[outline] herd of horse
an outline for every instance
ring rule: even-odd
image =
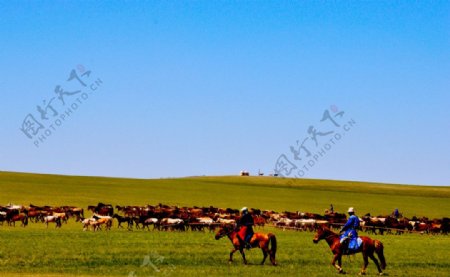
[[[30,204],[27,208],[26,206],[9,204],[5,206],[0,206],[0,225],[3,225],[6,221],[8,226],[15,226],[16,222],[20,222],[22,227],[26,227],[30,221],[34,223],[40,222],[45,223],[48,228],[49,223],[55,223],[56,227],[61,227],[62,223],[66,223],[70,217],[74,217],[79,218],[84,217],[84,210],[81,208],[70,206],[53,207],[49,206],[37,206]]]
[[[411,218],[403,217],[404,216],[397,217],[393,215],[377,216],[371,216],[369,213],[359,218],[361,229],[370,234],[395,234],[399,235],[407,232],[411,233],[416,232],[424,234],[440,234],[447,235],[450,231],[450,218],[447,217],[431,219],[424,217],[419,218],[415,216]],[[280,228],[302,230],[316,231],[318,225],[329,225],[335,228],[340,228],[347,220],[346,215],[338,213],[326,211],[324,215],[315,214],[295,213],[286,212],[278,215],[275,221],[275,226]]]
[[[240,217],[239,210],[230,208],[204,207],[182,207],[159,204],[142,206],[114,206],[110,204],[98,203],[97,205],[87,206],[87,210],[93,214],[86,219],[83,208],[71,206],[62,206],[58,207],[29,205],[30,206],[12,205],[0,206],[0,226],[6,222],[8,226],[14,226],[19,221],[24,228],[29,222],[36,223],[42,222],[48,227],[50,223],[54,223],[56,228],[61,228],[71,217],[77,222],[81,222],[84,231],[110,230],[113,226],[113,222],[117,220],[117,228],[138,229],[150,230],[151,225],[154,230],[177,231],[202,231],[207,230],[216,232],[215,238],[228,237],[233,246],[228,260],[232,262],[234,253],[239,250],[245,264],[247,263],[243,238],[239,237],[236,225]],[[299,212],[279,212],[255,209],[248,209],[252,215],[256,226],[263,227],[266,223],[281,228],[291,228],[296,230],[316,232],[313,240],[314,244],[324,239],[328,244],[333,254],[332,264],[340,273],[344,273],[341,263],[342,255],[351,254],[362,252],[364,263],[360,273],[365,274],[369,258],[374,262],[380,275],[387,265],[383,252],[383,244],[378,240],[374,240],[362,235],[362,244],[358,250],[351,253],[344,252],[338,233],[333,232],[333,228],[338,228],[347,221],[346,214],[326,211],[324,215]],[[362,230],[376,234],[392,233],[394,229],[396,234],[415,231],[423,233],[441,234],[449,234],[449,218],[430,220],[424,217],[420,218],[415,217],[410,219],[390,215],[373,217],[368,214],[360,218]],[[272,265],[277,265],[276,259],[277,243],[276,236],[272,233],[267,234],[256,232],[252,240],[252,248],[261,248],[263,255],[262,265],[269,256]]]
[[[85,218],[84,209],[80,207],[70,206],[61,206],[57,207],[47,206],[38,206],[31,204],[29,206],[13,205],[0,206],[0,226],[5,222],[10,226],[15,226],[16,222],[20,222],[22,226],[27,226],[29,222],[41,222],[48,225],[53,222],[58,229],[71,218],[83,223],[83,228],[88,230],[91,225],[93,230],[100,230],[102,225],[111,228],[115,220],[118,228],[137,229],[149,229],[152,225],[153,229],[166,230],[186,230],[201,231],[205,229],[213,230],[217,227],[226,224],[234,225],[240,216],[239,210],[230,208],[204,207],[182,207],[159,204],[142,206],[114,206],[110,204],[98,203],[97,205],[88,206],[87,210],[94,214],[89,218]],[[325,211],[323,215],[314,213],[296,212],[278,212],[266,210],[250,209],[256,226],[262,226],[270,224],[280,228],[304,231],[316,231],[318,225],[327,225],[338,228],[347,221],[347,216],[342,213]],[[361,228],[369,233],[378,234],[392,233],[399,234],[406,232],[417,232],[435,234],[448,234],[450,230],[450,219],[445,217],[441,219],[429,219],[425,217],[417,218],[396,217],[392,215],[380,216],[371,216],[367,214],[360,218]]]

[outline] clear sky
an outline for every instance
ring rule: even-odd
[[[313,178],[353,180],[409,184],[450,185],[450,1],[442,1],[123,1],[6,1],[0,1],[0,91],[2,96],[0,150],[0,170],[47,173],[151,178],[202,175],[230,175],[246,169],[253,175],[260,170],[266,174],[279,170],[280,174]],[[342,137],[333,144],[329,140],[338,134]],[[330,116],[321,121],[326,110]]]

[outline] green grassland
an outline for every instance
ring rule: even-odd
[[[234,264],[228,265],[227,260],[231,244],[226,238],[216,241],[213,234],[208,232],[165,232],[136,230],[130,231],[114,228],[110,231],[83,232],[81,224],[70,221],[59,229],[47,228],[41,223],[30,223],[27,228],[0,226],[0,276],[73,276],[197,276],[330,276],[337,275],[329,264],[332,256],[325,241],[316,245],[312,243],[313,234],[308,232],[284,231],[267,226],[260,231],[276,233],[279,245],[277,256],[279,267],[258,265],[262,257],[260,250],[250,250],[247,255],[250,265],[245,266],[237,253]],[[44,205],[71,205],[85,207],[101,202],[117,205],[141,205],[162,203],[183,206],[211,206],[238,208],[244,206],[281,211],[303,211],[321,213],[333,203],[335,210],[343,211],[349,206],[355,206],[359,215],[369,212],[374,215],[390,213],[396,207],[407,216],[450,217],[450,187],[428,187],[324,180],[288,179],[265,177],[197,177],[147,180],[27,174],[0,172],[0,206],[8,203]],[[450,276],[450,237],[441,235],[437,236],[413,234],[400,235],[378,236],[385,246],[385,254],[388,264],[387,273],[391,276]],[[360,254],[342,261],[348,274],[357,274],[362,264],[362,258]],[[376,275],[376,270],[371,262],[368,269],[368,275]]]

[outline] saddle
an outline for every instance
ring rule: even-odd
[[[247,234],[247,228],[246,226],[242,226],[237,232],[237,234],[240,240],[246,244],[246,248],[249,249],[251,247],[249,243],[248,242],[247,244],[245,239]],[[253,238],[254,234],[253,234],[249,241]]]
[[[352,254],[357,253],[360,248],[362,244],[362,239],[358,237],[357,238],[353,238],[349,237],[344,240],[343,245],[344,249],[343,250],[343,254]]]
[[[247,228],[246,226],[242,226],[237,232],[237,233],[239,237],[242,241],[245,241],[245,239],[247,232]]]

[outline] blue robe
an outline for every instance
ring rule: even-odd
[[[351,238],[348,245],[348,249],[353,250],[354,250],[358,249],[359,245],[357,240],[358,236],[356,229],[359,228],[360,224],[359,219],[356,215],[351,215],[348,220],[346,224],[342,227],[341,231],[345,231],[344,232],[340,237],[342,242],[343,238],[347,237]]]

